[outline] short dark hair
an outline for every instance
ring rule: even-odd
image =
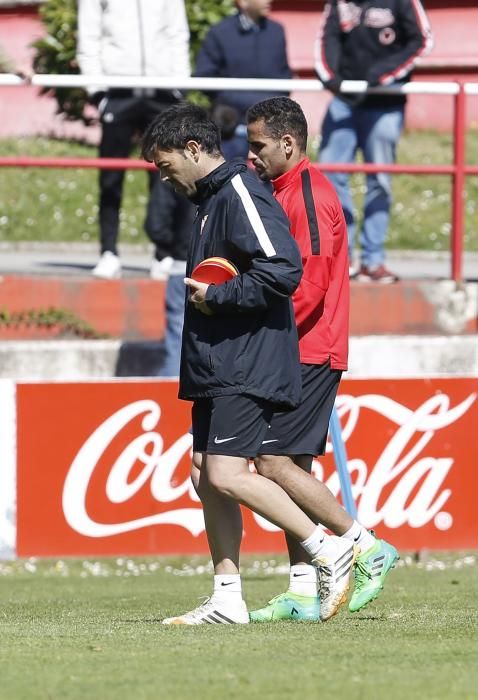
[[[231,139],[235,134],[236,128],[240,120],[238,111],[233,107],[223,104],[216,104],[212,110],[211,117],[220,130],[221,138],[225,140]]]
[[[170,107],[158,115],[147,128],[142,138],[141,155],[147,162],[153,162],[156,149],[169,151],[175,149],[185,148],[188,141],[194,140],[202,147],[205,152],[211,155],[221,155],[219,130],[203,108],[189,103],[181,103]]]
[[[249,108],[246,115],[246,119],[248,124],[256,121],[263,120],[271,137],[278,140],[285,134],[289,133],[295,137],[300,148],[305,151],[307,146],[308,128],[306,119],[303,111],[299,104],[290,98],[284,97],[274,97],[260,102]]]

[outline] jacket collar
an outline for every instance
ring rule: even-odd
[[[190,199],[196,204],[200,204],[218,191],[237,174],[247,170],[247,164],[240,158],[236,158],[229,161],[224,162],[207,175],[196,182],[197,193]]]
[[[265,25],[268,18],[264,17],[260,18],[258,22],[256,22],[243,13],[239,12],[237,16],[240,28],[241,31],[245,33],[252,32],[259,32]]]
[[[300,176],[301,172],[306,169],[311,165],[309,157],[304,157],[296,166],[278,177],[272,180],[272,185],[276,194],[291,184],[296,178]]]

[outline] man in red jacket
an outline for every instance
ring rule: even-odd
[[[349,577],[344,575],[351,542],[359,551],[355,566],[355,589],[348,607],[354,613],[379,595],[386,576],[399,557],[395,548],[374,536],[346,513],[326,486],[310,475],[313,456],[324,454],[329,422],[342,372],[347,369],[348,346],[349,290],[347,232],[343,211],[333,186],[310,162],[306,155],[307,137],[307,122],[299,105],[288,98],[275,97],[256,104],[247,113],[250,156],[259,178],[272,181],[275,196],[288,216],[292,232],[301,252],[304,272],[300,283],[292,298],[298,331],[303,391],[301,404],[295,410],[274,414],[262,450],[255,462],[258,472],[279,484],[305,512],[339,536],[331,540],[336,548],[335,562],[325,576],[319,571],[320,614],[317,599],[317,572],[298,543],[286,535],[291,565],[289,591],[274,598],[266,607],[251,613],[252,621],[267,621],[281,619],[327,619],[336,613],[340,605],[346,601]]]

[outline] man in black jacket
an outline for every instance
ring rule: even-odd
[[[249,616],[243,599],[239,571],[239,555],[242,527],[239,503],[246,505],[298,539],[318,569],[324,565],[324,551],[330,544],[330,538],[309,519],[277,484],[249,470],[248,459],[257,455],[265,439],[272,413],[280,407],[295,407],[300,400],[301,388],[297,335],[290,298],[299,283],[302,271],[300,253],[290,234],[288,221],[280,206],[241,161],[226,162],[220,150],[220,132],[200,107],[181,105],[167,110],[150,125],[143,139],[143,157],[158,166],[162,178],[199,205],[188,257],[186,282],[190,294],[185,312],[180,379],[180,397],[192,401],[193,447],[196,456],[201,455],[199,492],[204,509],[205,523],[215,571],[213,595],[206,603],[183,615],[165,619],[164,624],[219,624],[248,623]],[[238,268],[240,274],[224,284],[209,285],[191,280],[191,272],[198,263],[211,256],[225,257]]]
[[[289,79],[292,74],[288,64],[285,35],[282,25],[268,17],[273,0],[237,0],[238,13],[224,19],[212,27],[207,34],[197,56],[194,76],[201,77]],[[257,102],[269,97],[286,93],[275,93],[247,90],[211,92],[213,104],[213,119],[221,128],[223,135],[222,150],[227,159],[238,156],[247,159],[248,153],[247,132],[245,116],[247,109]],[[233,114],[235,115],[235,133],[228,135],[227,130]]]
[[[353,162],[358,148],[362,151],[365,163],[393,164],[404,120],[405,96],[401,94],[387,95],[340,94],[340,85],[343,80],[364,80],[370,87],[399,85],[409,79],[411,71],[418,58],[426,53],[432,46],[430,27],[420,0],[376,0],[370,2],[363,0],[331,0],[325,4],[323,25],[317,42],[316,69],[320,80],[336,95],[330,104],[322,126],[322,139],[320,149],[320,162],[345,163]],[[343,207],[348,229],[350,268],[351,275],[362,281],[388,283],[396,281],[397,277],[386,269],[384,244],[388,229],[391,198],[390,176],[382,173],[368,175],[361,235],[361,267],[356,269],[353,263],[355,236],[354,206],[348,184],[348,175],[341,173],[330,173],[329,178],[335,186]]]

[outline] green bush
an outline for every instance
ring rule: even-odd
[[[40,329],[56,329],[56,334],[60,337],[79,337],[85,339],[102,339],[110,337],[106,334],[100,333],[87,322],[82,319],[69,310],[56,307],[48,307],[50,308],[30,309],[19,311],[11,312],[4,308],[0,308],[0,333],[3,328],[11,328],[21,330],[24,334],[27,329],[31,328]]]
[[[40,8],[40,16],[45,26],[46,32],[45,36],[34,42],[35,53],[33,61],[34,70],[39,73],[52,74],[74,74],[79,72],[76,60],[76,39],[77,21],[76,0],[47,0]],[[44,88],[41,94],[51,94],[57,99],[57,112],[63,114],[67,119],[74,120],[80,119],[87,123],[87,119],[84,115],[84,109],[86,102],[86,92],[80,88]]]
[[[202,42],[210,26],[214,25],[227,15],[231,14],[235,6],[234,0],[203,0],[186,0],[186,6],[191,37],[191,56],[192,64]]]
[[[79,74],[76,58],[77,0],[47,0],[40,8],[40,15],[46,30],[45,36],[35,42],[34,69],[37,73],[54,74]],[[192,62],[209,27],[233,11],[234,7],[234,0],[185,0],[191,37],[191,56]],[[44,88],[43,94],[48,93],[56,98],[58,107],[57,111],[69,120],[82,120],[85,124],[89,121],[84,110],[86,103],[86,92],[79,88]]]

